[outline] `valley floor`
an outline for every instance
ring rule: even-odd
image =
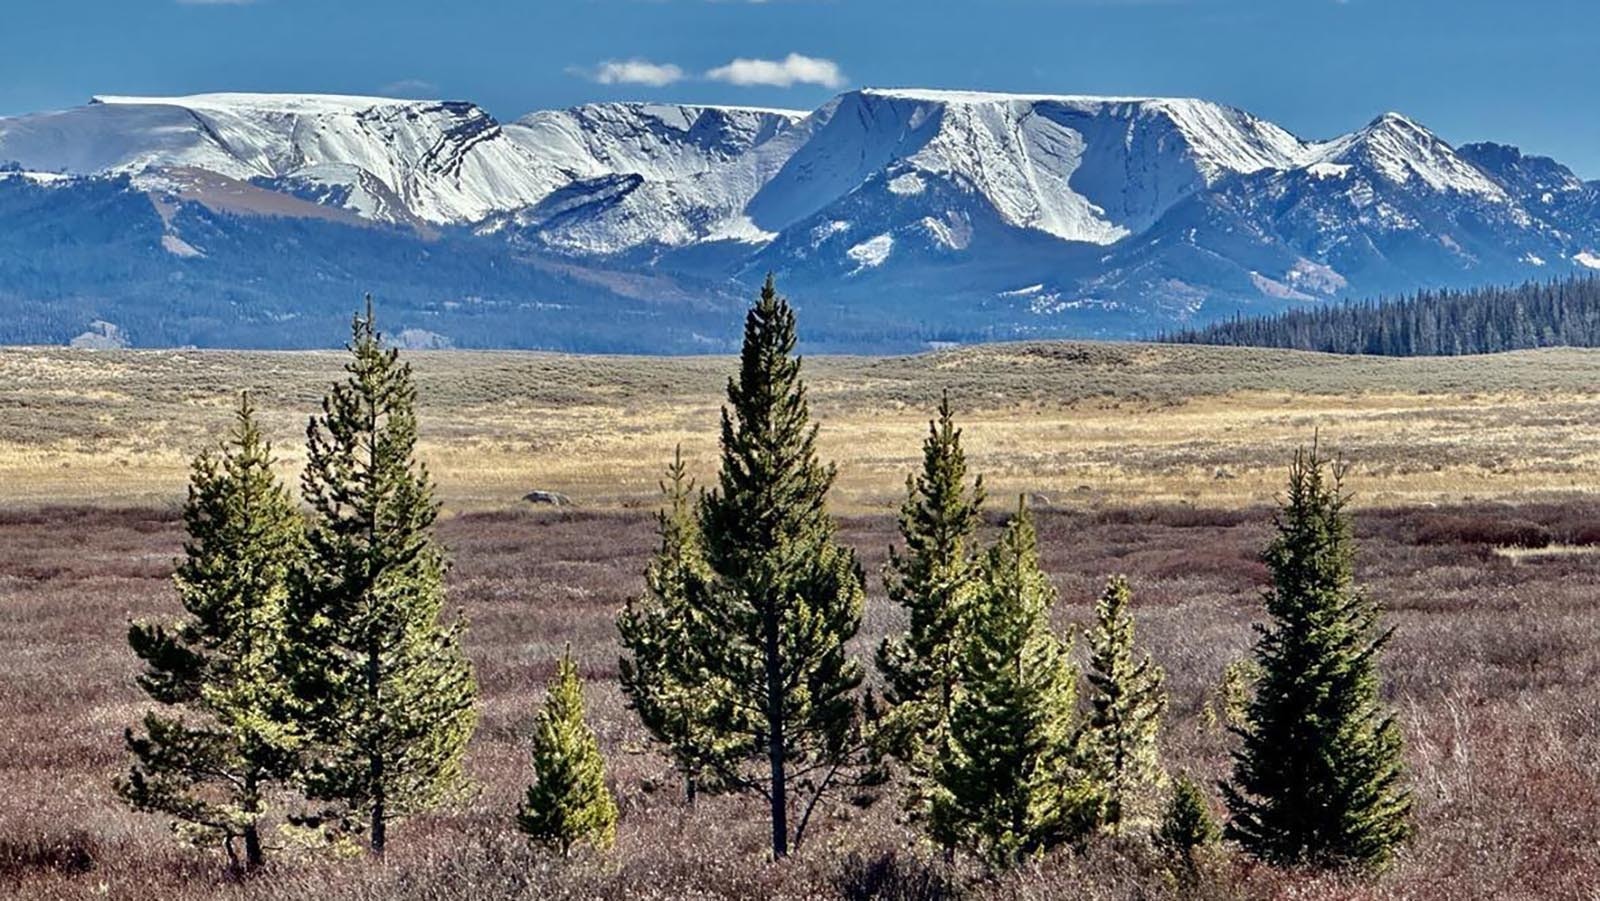
[[[7,348],[0,362],[0,896],[149,898],[828,897],[848,853],[927,855],[892,798],[866,811],[833,810],[797,859],[782,867],[765,862],[765,827],[751,804],[716,799],[689,810],[618,692],[614,613],[641,588],[660,470],[680,442],[703,484],[713,475],[718,403],[733,360],[410,353],[421,391],[422,455],[441,482],[452,601],[471,619],[468,648],[483,688],[482,721],[467,762],[480,790],[462,807],[399,825],[386,862],[296,860],[285,851],[272,875],[240,886],[222,882],[219,855],[180,850],[158,818],[130,813],[113,798],[110,781],[128,765],[120,737],[143,708],[125,638],[128,619],[177,613],[169,576],[183,536],[177,517],[190,455],[221,431],[239,389],[252,391],[293,477],[305,420],[344,360],[340,353],[92,352]],[[1444,884],[1456,898],[1586,897],[1600,877],[1600,494],[1600,352],[1556,350],[1459,359],[1376,359],[1220,348],[1025,343],[906,358],[815,358],[806,367],[825,456],[838,460],[843,538],[861,553],[872,591],[858,655],[902,624],[877,584],[897,502],[940,389],[952,391],[974,469],[986,475],[996,517],[1022,492],[1035,494],[1045,565],[1061,591],[1058,625],[1083,624],[1104,576],[1130,576],[1141,641],[1168,672],[1171,703],[1163,743],[1167,764],[1208,784],[1226,774],[1233,740],[1215,720],[1224,668],[1248,652],[1266,572],[1257,559],[1293,446],[1316,437],[1354,461],[1361,579],[1387,608],[1396,636],[1383,662],[1384,689],[1400,720],[1418,813],[1418,841],[1375,883],[1330,883],[1229,860],[1212,864],[1201,897],[1436,898]],[[524,745],[543,683],[566,642],[576,654],[623,814],[617,850],[608,862],[558,863],[527,848],[509,817],[531,773]],[[980,895],[1009,898],[1177,896],[1178,890],[1148,851],[1100,843],[980,887]],[[520,498],[534,488],[569,494],[576,509],[534,509]]]

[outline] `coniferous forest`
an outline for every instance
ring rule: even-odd
[[[1262,317],[1240,317],[1198,328],[1161,334],[1157,340],[1174,343],[1264,347],[1335,353],[1395,356],[1447,356],[1491,353],[1547,347],[1600,347],[1600,276],[1588,275],[1546,282],[1530,282],[1515,286],[1420,291],[1408,297],[1310,307]]]

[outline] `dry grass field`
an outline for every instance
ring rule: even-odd
[[[1598,352],[1556,351],[1446,360],[1354,359],[1276,352],[1132,346],[1017,345],[902,359],[814,359],[807,370],[827,453],[839,462],[843,539],[861,552],[872,589],[860,652],[900,625],[874,578],[894,533],[889,510],[916,455],[928,408],[944,386],[959,400],[974,465],[991,479],[997,509],[1013,491],[1047,495],[1038,519],[1045,562],[1063,597],[1055,615],[1063,626],[1086,622],[1101,578],[1120,571],[1132,579],[1142,642],[1168,671],[1171,705],[1162,741],[1167,764],[1208,781],[1225,776],[1231,739],[1209,716],[1226,666],[1247,652],[1265,573],[1257,558],[1290,450],[1316,431],[1355,461],[1361,579],[1387,608],[1397,632],[1382,671],[1404,734],[1420,833],[1392,870],[1373,881],[1340,881],[1214,859],[1195,889],[1182,893],[1148,849],[1104,841],[968,889],[984,898],[1592,898],[1600,877],[1600,498]],[[737,799],[684,808],[616,688],[615,610],[641,587],[657,471],[679,441],[707,476],[726,359],[653,360],[505,354],[416,353],[428,463],[440,478],[449,512],[439,530],[454,557],[450,592],[472,620],[467,644],[483,688],[483,718],[467,761],[479,791],[465,806],[400,824],[385,862],[292,859],[244,885],[224,881],[219,857],[177,847],[158,819],[127,812],[109,788],[126,763],[119,735],[143,709],[124,635],[128,619],[176,612],[168,577],[182,534],[175,515],[188,457],[226,418],[236,389],[256,393],[293,471],[295,437],[341,358],[333,354],[1,350],[0,361],[0,896],[196,899],[581,898],[829,898],[855,880],[842,865],[850,851],[914,863],[929,857],[889,800],[865,811],[833,810],[794,861],[769,864],[759,810]],[[608,858],[563,864],[528,849],[508,820],[529,774],[524,742],[543,681],[567,641],[578,657],[622,812],[618,849]],[[570,493],[574,510],[532,509],[518,499],[532,487]]]
[[[940,390],[952,391],[976,462],[989,474],[996,498],[1026,491],[1072,507],[1164,502],[1237,507],[1270,499],[1290,449],[1318,432],[1360,465],[1363,505],[1551,495],[1586,489],[1600,470],[1600,351],[1554,350],[1444,359],[1359,358],[1251,349],[1131,345],[1016,344],[899,358],[817,358],[807,362],[808,384],[822,428],[823,450],[840,465],[838,508],[858,513],[894,505]],[[727,358],[584,357],[520,353],[417,352],[410,355],[420,384],[426,455],[451,510],[503,509],[534,488],[562,491],[585,509],[652,505],[659,471],[679,443],[703,480],[713,470],[720,392],[735,363]],[[254,393],[292,473],[306,417],[342,362],[341,354],[0,349],[0,504],[168,505],[181,498],[188,459],[225,421],[240,389]]]

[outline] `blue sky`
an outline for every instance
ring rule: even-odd
[[[76,105],[94,93],[159,94],[230,90],[399,94],[474,100],[505,119],[536,109],[603,99],[662,99],[810,108],[842,89],[868,85],[966,88],[1034,92],[1198,96],[1238,105],[1313,139],[1355,129],[1386,109],[1405,112],[1455,143],[1492,138],[1556,157],[1590,178],[1600,178],[1600,21],[1590,0],[876,0],[135,0],[5,0],[0,24],[0,115]]]

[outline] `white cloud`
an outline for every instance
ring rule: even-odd
[[[657,63],[643,59],[636,58],[625,60],[607,60],[590,69],[573,69],[569,71],[602,84],[635,84],[659,87],[682,81],[686,74],[680,66],[668,63]]]
[[[797,84],[809,84],[832,88],[842,87],[848,82],[838,64],[830,60],[810,57],[795,53],[791,53],[781,61],[739,58],[707,72],[706,78],[742,86],[763,86],[790,87]]]

